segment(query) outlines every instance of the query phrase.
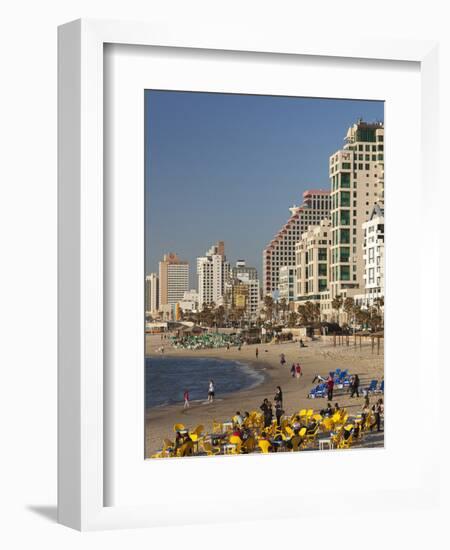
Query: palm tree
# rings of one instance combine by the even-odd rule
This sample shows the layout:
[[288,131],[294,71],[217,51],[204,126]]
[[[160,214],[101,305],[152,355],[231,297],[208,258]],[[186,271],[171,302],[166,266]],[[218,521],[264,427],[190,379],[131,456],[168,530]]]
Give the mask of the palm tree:
[[355,304],[354,299],[351,297],[346,297],[344,301],[343,306],[345,312],[347,316],[347,317],[346,321],[348,325],[353,312]]
[[274,301],[272,297],[268,295],[264,297],[264,303],[266,315],[266,319],[267,319],[271,322],[273,317]]
[[224,321],[225,317],[225,308],[223,305],[219,305],[214,311],[214,317],[216,325],[217,326],[223,326]]
[[343,299],[341,295],[336,295],[336,296],[332,301],[332,307],[337,313],[337,321],[339,324],[339,313],[341,308],[343,304]]
[[286,312],[289,306],[288,307],[288,303],[285,297],[282,297],[280,301],[280,308],[283,315],[283,322],[287,321],[286,320]]
[[298,319],[298,314],[295,312],[290,312],[290,315],[289,313],[287,324],[289,328],[292,328],[296,326]]

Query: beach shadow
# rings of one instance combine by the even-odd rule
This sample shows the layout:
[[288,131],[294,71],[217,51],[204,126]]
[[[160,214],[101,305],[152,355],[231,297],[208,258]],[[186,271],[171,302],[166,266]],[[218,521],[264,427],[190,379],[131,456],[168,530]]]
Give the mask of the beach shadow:
[[55,506],[35,505],[30,506],[26,506],[28,510],[44,518],[53,523],[57,523],[57,507]]

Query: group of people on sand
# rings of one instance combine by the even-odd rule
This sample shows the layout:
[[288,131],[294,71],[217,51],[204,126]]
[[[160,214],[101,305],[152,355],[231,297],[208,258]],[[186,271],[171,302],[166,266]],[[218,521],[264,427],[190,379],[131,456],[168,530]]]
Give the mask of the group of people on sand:
[[275,391],[275,395],[273,399],[275,406],[275,413],[273,410],[273,405],[266,397],[260,407],[263,413],[264,423],[264,427],[267,428],[271,426],[274,414],[276,418],[277,424],[279,427],[281,424],[281,419],[285,411],[283,409],[283,395],[281,387],[277,386]]
[[[215,385],[214,380],[210,379],[208,384],[207,403],[211,403],[214,401],[215,395]],[[184,404],[184,409],[186,409],[190,407],[190,399],[189,390],[185,388],[183,396]]]
[[[298,381],[303,374],[302,369],[300,362],[297,362],[292,364],[290,371],[292,378],[296,378]],[[280,364],[283,368],[286,363],[286,357],[284,353],[280,353]]]

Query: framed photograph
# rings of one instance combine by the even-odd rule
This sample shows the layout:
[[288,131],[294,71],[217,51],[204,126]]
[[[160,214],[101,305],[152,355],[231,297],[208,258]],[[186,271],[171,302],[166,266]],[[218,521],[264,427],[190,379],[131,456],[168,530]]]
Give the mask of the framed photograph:
[[[438,282],[430,283],[422,258],[433,264],[439,252],[429,244],[439,231],[425,198],[437,195],[437,46],[434,42],[354,40],[236,34],[232,39],[224,29],[179,29],[178,34],[157,24],[82,20],[61,26],[59,37],[59,522],[83,530],[307,516],[326,498],[352,512],[364,498],[383,508],[436,503],[439,480],[432,446],[418,442],[418,433],[437,438],[435,395],[426,390],[438,374],[437,334],[430,322],[439,313]],[[427,232],[413,231],[412,219],[421,221]],[[409,421],[412,406],[427,412]]]

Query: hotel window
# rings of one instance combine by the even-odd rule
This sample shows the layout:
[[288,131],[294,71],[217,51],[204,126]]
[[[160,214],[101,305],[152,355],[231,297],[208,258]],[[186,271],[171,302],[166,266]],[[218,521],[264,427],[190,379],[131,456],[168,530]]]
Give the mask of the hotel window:
[[344,188],[349,188],[350,186],[350,174],[348,173],[342,173],[340,176],[340,186]]
[[340,206],[345,207],[350,206],[350,192],[346,191],[341,191],[340,194]]
[[347,281],[350,280],[350,266],[340,266],[340,276],[341,280]]
[[350,230],[348,229],[340,229],[339,232],[339,242],[343,244],[349,244],[350,242]]
[[340,224],[343,225],[350,225],[350,211],[348,210],[341,210],[340,213]]
[[319,248],[318,253],[318,260],[321,261],[326,261],[327,259],[327,249],[325,248]]
[[340,252],[339,261],[345,263],[349,262],[350,252],[350,248],[348,247],[340,247]]
[[374,283],[374,268],[369,268],[369,283]]

